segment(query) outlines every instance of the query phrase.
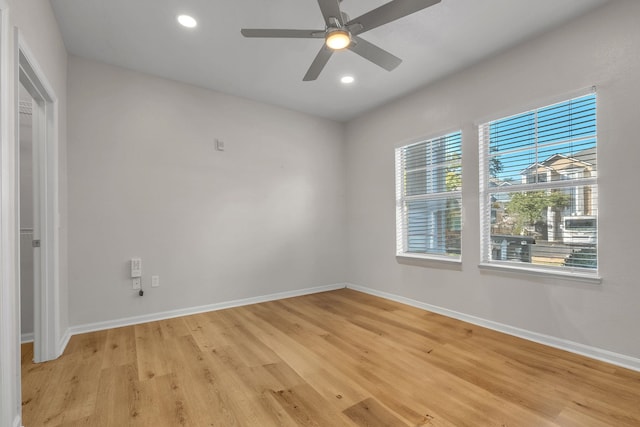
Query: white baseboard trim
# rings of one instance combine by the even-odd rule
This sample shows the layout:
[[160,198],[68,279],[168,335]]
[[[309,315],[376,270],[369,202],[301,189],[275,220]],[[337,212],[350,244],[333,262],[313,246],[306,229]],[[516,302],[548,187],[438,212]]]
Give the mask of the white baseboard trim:
[[33,342],[34,340],[34,333],[32,332],[30,333],[25,333],[21,334],[21,344]]
[[640,372],[640,359],[571,341],[519,328],[493,321],[458,312],[397,295],[354,284],[347,283],[345,287],[358,291],[394,301],[460,320],[500,332],[522,338],[545,345],[578,354],[615,365],[634,370]]
[[56,357],[60,357],[64,352],[69,341],[71,337],[71,332],[69,328],[67,328],[64,332],[58,343],[57,354],[56,352]]
[[[55,359],[61,356],[65,349],[71,336],[68,328],[59,341],[57,346]],[[21,344],[29,343],[34,342],[34,333],[25,333],[21,335]]]
[[[341,289],[345,288],[347,284],[342,283],[275,293],[266,295],[211,304],[144,315],[74,326],[70,327],[65,334],[68,335],[67,341],[73,335],[127,326],[161,320],[236,307],[305,295]],[[66,341],[63,346],[66,347]]]

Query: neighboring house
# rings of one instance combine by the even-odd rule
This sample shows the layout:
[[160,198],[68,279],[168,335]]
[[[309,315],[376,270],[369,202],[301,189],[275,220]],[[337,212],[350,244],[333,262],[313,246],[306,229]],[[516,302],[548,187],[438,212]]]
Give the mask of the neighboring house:
[[[542,162],[535,163],[520,172],[522,183],[549,182],[585,178],[593,178],[597,177],[596,160],[596,148],[590,148],[576,153],[571,156],[555,153]],[[546,218],[548,241],[558,241],[562,239],[559,225],[563,217],[572,216],[595,215],[597,195],[593,193],[593,189],[589,186],[574,186],[563,188],[559,190],[569,195],[570,199],[568,206],[560,210],[555,210],[551,207],[547,208]]]

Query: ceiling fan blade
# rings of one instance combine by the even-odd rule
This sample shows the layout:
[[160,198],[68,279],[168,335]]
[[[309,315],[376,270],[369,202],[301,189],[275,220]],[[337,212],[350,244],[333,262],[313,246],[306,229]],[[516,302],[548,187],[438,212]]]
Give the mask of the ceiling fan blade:
[[361,26],[356,25],[351,32],[354,34],[359,34],[396,20],[424,9],[440,2],[442,0],[394,0],[349,21],[346,25],[351,26],[355,24],[360,24]]
[[344,24],[342,14],[339,5],[339,0],[318,0],[319,5],[323,16],[325,20],[325,24],[328,26],[334,26],[334,23],[331,22],[330,18],[334,18],[337,19],[341,26]]
[[241,29],[242,35],[246,37],[275,38],[324,38],[324,30],[307,30],[285,29]]
[[350,45],[348,49],[388,71],[395,69],[402,61],[402,60],[383,49],[359,37],[356,36],[352,38],[355,42]]
[[316,80],[320,73],[323,69],[330,58],[334,50],[328,48],[324,43],[322,47],[309,68],[302,81],[309,81]]

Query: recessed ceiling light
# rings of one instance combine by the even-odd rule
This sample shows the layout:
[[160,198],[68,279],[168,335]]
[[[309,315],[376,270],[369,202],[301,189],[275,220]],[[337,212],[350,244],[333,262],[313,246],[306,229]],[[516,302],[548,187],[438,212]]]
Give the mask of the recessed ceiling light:
[[185,27],[189,28],[193,28],[197,26],[197,22],[192,16],[186,15],[179,15],[177,18],[178,22]]
[[343,76],[340,81],[344,84],[350,84],[354,82],[355,80],[353,76],[347,75],[345,76]]

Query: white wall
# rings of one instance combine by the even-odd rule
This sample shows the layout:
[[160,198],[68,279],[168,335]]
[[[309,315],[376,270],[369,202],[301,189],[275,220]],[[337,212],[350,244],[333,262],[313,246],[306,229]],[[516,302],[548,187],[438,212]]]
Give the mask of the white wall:
[[[640,200],[637,196],[637,163],[640,153],[637,135],[640,64],[640,1],[616,1],[555,31],[544,35],[352,121],[347,127],[347,158],[349,254],[348,282],[466,314],[637,358],[640,354],[640,340],[636,329],[640,323],[638,259]],[[599,247],[602,284],[597,285],[517,274],[505,274],[479,270],[480,254],[479,203],[477,122],[541,105],[592,85],[598,85],[598,148],[600,219]],[[465,216],[462,247],[463,263],[459,270],[433,263],[419,266],[402,264],[395,260],[394,147],[415,138],[433,136],[457,129],[463,130],[463,201]]]
[[[343,282],[345,274],[344,128],[338,123],[72,56],[69,62],[69,188],[70,320],[72,325],[81,325]],[[131,257],[142,257],[144,297],[132,291],[128,262]],[[151,275],[160,275],[161,287],[150,288]],[[215,151],[215,138],[225,141],[225,151]]]

